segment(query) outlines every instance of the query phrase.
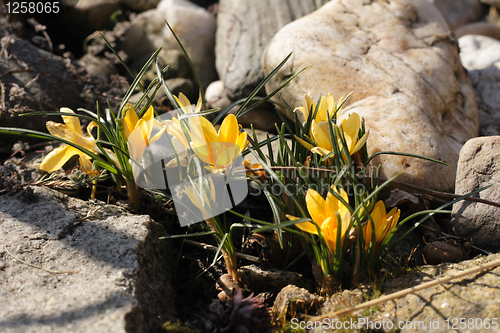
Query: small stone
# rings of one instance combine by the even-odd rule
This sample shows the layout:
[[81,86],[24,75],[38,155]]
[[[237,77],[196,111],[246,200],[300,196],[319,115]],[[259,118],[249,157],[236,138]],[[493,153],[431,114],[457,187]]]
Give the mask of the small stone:
[[312,290],[313,285],[312,281],[305,278],[300,274],[295,272],[275,270],[265,270],[255,265],[251,265],[247,266],[244,266],[238,269],[238,274],[242,282],[241,282],[246,289],[251,290],[256,293],[265,292],[278,293],[281,289],[290,284],[296,285],[296,286]]
[[495,62],[500,61],[500,41],[490,37],[475,35],[467,35],[458,39],[460,50],[460,60],[465,68],[470,71],[484,69],[494,64]]
[[500,61],[497,61],[496,63],[482,70],[474,70],[470,72],[470,76],[475,92],[478,103],[479,113],[479,132],[480,136],[487,136],[500,135],[500,94],[498,93],[500,90]]
[[[457,171],[456,186],[455,193],[461,196],[489,185],[493,185],[473,196],[495,202],[500,202],[500,136],[491,136],[489,137],[480,137],[469,140],[461,150]],[[496,251],[500,250],[500,208],[482,203],[462,200],[453,205],[452,213],[451,228],[457,236],[465,238],[472,238],[474,246],[484,249]]]
[[[309,311],[314,313],[314,308],[319,310],[325,301],[325,298],[311,293],[306,289],[292,285],[288,285],[281,290],[276,297],[274,304],[272,308],[272,312],[276,319],[284,316],[288,313],[307,313]],[[292,312],[288,311],[292,308]]]

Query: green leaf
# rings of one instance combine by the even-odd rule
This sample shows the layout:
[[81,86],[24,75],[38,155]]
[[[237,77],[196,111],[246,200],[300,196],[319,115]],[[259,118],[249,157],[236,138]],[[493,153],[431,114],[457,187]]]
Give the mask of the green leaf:
[[176,40],[185,56],[195,76],[197,83],[199,87],[202,101],[202,109],[206,109],[206,102],[205,95],[202,83],[196,70],[188,54],[180,41],[174,31],[166,20],[165,21],[165,22]]
[[384,154],[390,155],[394,155],[412,157],[425,160],[444,165],[449,167],[453,167],[452,166],[442,161],[437,160],[430,158],[414,154],[398,152],[390,151],[381,151],[376,153],[375,153],[369,157],[367,161],[365,162],[365,166],[367,166],[371,160],[375,158],[376,156]]
[[166,95],[170,101],[174,109],[181,109],[181,108],[174,96],[172,92],[166,83],[163,77],[162,71],[160,69],[158,59],[156,59],[155,64],[157,71],[157,75],[163,88]]
[[213,231],[210,231],[206,232],[202,232],[185,234],[171,235],[160,237],[158,238],[161,239],[170,239],[181,238],[194,237],[198,237],[215,234],[217,232]]
[[78,149],[83,153],[95,160],[101,161],[106,164],[99,156],[92,152],[72,142],[62,138],[49,134],[32,130],[27,129],[11,128],[0,127],[0,133],[11,135],[19,135],[38,138],[53,140],[65,143],[66,144]]
[[[148,69],[159,53],[163,47],[159,47],[153,54],[146,63],[141,70],[137,75],[123,98],[123,99],[118,110],[119,114],[118,119],[121,120],[123,109],[130,98],[133,94],[135,89],[138,85],[144,90],[140,84],[140,81],[147,71]],[[151,102],[149,99],[148,97],[149,102]]]

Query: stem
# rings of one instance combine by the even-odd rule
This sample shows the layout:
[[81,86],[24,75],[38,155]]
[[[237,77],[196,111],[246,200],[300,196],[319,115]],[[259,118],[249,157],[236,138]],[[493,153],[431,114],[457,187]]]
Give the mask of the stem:
[[[226,240],[226,244],[223,245],[221,249],[224,259],[228,273],[232,276],[234,281],[238,282],[239,280],[237,272],[237,263],[236,254],[233,247],[232,241],[229,236]],[[213,218],[208,218],[210,219],[206,219],[206,222],[211,231],[213,231],[217,234],[214,235],[216,238],[219,245],[222,239],[220,234],[224,234],[218,226],[216,222]]]
[[127,189],[127,193],[129,200],[130,203],[134,212],[139,212],[140,204],[139,188],[136,184],[132,182],[127,179],[125,179]]
[[224,248],[222,250],[224,259],[227,269],[228,272],[232,277],[235,282],[238,283],[239,279],[237,271],[237,260],[234,252],[231,256]]
[[91,197],[89,198],[94,199],[95,199],[96,192],[97,188],[97,181],[95,178],[92,182],[92,188]]

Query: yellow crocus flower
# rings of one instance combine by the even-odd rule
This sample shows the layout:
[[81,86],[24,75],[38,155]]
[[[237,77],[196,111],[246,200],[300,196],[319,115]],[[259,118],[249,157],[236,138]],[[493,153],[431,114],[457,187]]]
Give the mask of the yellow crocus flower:
[[[337,240],[338,229],[340,225],[341,241],[340,247],[343,245],[344,239],[351,220],[351,215],[349,209],[329,191],[327,195],[326,200],[317,192],[313,189],[309,189],[306,195],[306,202],[307,208],[312,220],[319,226],[322,235],[330,251],[334,254],[338,248]],[[304,222],[295,224],[298,228],[309,233],[318,235],[318,229],[315,224],[308,222]],[[340,195],[343,200],[348,202],[348,195],[342,188],[339,192],[333,184],[331,189]],[[287,215],[290,220],[296,220],[298,217]],[[336,212],[341,217],[339,222]]]
[[[202,161],[210,165],[217,170],[222,169],[229,165],[247,147],[247,133],[241,132],[237,119],[234,115],[230,114],[225,117],[218,131],[215,128],[209,120],[202,116],[196,117],[189,117],[187,122],[184,122],[189,138],[187,138],[182,129],[180,121],[176,118],[164,122],[167,132],[173,136],[173,143],[176,150],[179,143],[187,148],[191,148]],[[201,97],[198,101],[194,109],[187,98],[181,93],[176,99],[185,114],[192,113],[198,113],[201,109]]]
[[212,165],[214,169],[222,169],[231,164],[234,159],[243,152],[247,145],[247,132],[240,132],[237,118],[232,114],[226,116],[217,132],[209,120],[203,117],[199,117],[201,128],[203,130],[195,130],[191,127],[192,138],[191,147],[197,156],[206,163]]
[[[301,112],[306,121],[310,114],[315,112],[316,108],[318,109],[316,116],[312,119],[310,131],[310,135],[317,146],[314,146],[300,138],[296,137],[301,144],[309,150],[322,156],[330,154],[333,150],[333,144],[328,123],[332,121],[331,119],[337,117],[337,113],[341,110],[337,110],[333,96],[329,92],[328,96],[322,96],[317,105],[310,96],[309,94],[305,94],[303,106],[296,109]],[[353,112],[348,118],[343,120],[340,126],[332,124],[333,129],[337,134],[339,138],[337,144],[341,150],[343,146],[339,136],[343,135],[347,144],[349,154],[352,155],[358,151],[365,144],[368,137],[368,131],[362,138],[358,140],[358,135],[361,125],[360,116]]]
[[[139,119],[133,107],[130,103],[127,103],[124,109],[124,113],[122,120],[123,133],[129,144],[129,152],[132,159],[137,161],[141,158],[146,148],[160,138],[163,134],[165,130],[155,118],[154,115],[154,110],[152,106],[146,112],[141,119]],[[152,137],[153,129],[157,128],[157,132]]]
[[200,91],[200,96],[194,110],[191,103],[187,97],[181,92],[179,95],[179,97],[175,96],[174,97],[177,102],[181,108],[184,114],[195,113],[197,113],[201,111],[202,105],[201,93]]
[[[76,117],[63,115],[62,117],[64,124],[47,121],[46,126],[50,134],[69,141],[98,155],[99,150],[96,144],[96,139],[92,136],[91,131],[98,124],[91,122],[87,127],[87,135],[83,135],[79,119]],[[98,175],[97,171],[92,169],[92,165],[91,158],[80,150],[70,145],[64,144],[51,152],[45,157],[40,166],[40,169],[47,172],[52,172],[60,169],[73,155],[79,155],[79,161],[83,172],[92,177]],[[70,108],[61,108],[59,112],[66,113],[75,113]]]
[[329,120],[333,117],[336,116],[335,111],[335,102],[333,97],[331,93],[329,93],[328,96],[322,96],[319,102],[319,106],[315,103],[309,94],[305,94],[303,106],[297,108],[302,114],[304,118],[304,121],[307,121],[310,113],[314,113],[318,106],[318,111],[315,118],[312,119],[317,123]]
[[[371,215],[375,229],[375,238],[373,248],[373,253],[377,253],[383,243],[396,226],[398,222],[400,215],[400,210],[395,207],[387,214],[385,206],[383,201],[378,201],[375,206],[371,214]],[[363,234],[366,244],[365,250],[368,250],[370,244],[372,239],[372,221],[368,220],[366,224],[363,228]]]

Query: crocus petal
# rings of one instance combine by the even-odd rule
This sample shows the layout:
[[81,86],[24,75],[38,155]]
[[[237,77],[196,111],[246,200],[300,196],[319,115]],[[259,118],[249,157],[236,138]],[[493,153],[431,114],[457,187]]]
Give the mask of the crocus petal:
[[224,142],[229,142],[236,143],[239,134],[238,123],[236,116],[232,114],[228,114],[225,118],[221,125],[218,133],[219,141]]
[[303,231],[313,234],[318,235],[317,226],[310,222],[303,222],[295,224],[297,227]]
[[206,144],[200,144],[193,142],[191,142],[191,147],[197,156],[204,162],[208,164],[213,164],[210,147]]
[[107,148],[104,148],[105,152],[107,153],[109,157],[113,162],[116,167],[117,167],[120,172],[124,172],[123,171],[116,155],[113,151]]
[[375,229],[377,236],[381,234],[378,232],[385,221],[386,217],[386,213],[385,206],[382,200],[381,200],[376,203],[374,208],[372,212],[371,211],[371,216],[375,225]]
[[[326,243],[329,250],[333,253],[335,253],[337,248],[337,242],[338,230],[337,225],[338,225],[336,217],[332,219],[332,217],[329,217],[322,226],[321,229],[323,237]],[[342,239],[342,234],[341,237]]]
[[81,154],[81,151],[69,145],[62,145],[49,153],[44,159],[40,165],[40,169],[47,172],[52,172],[60,169],[72,156],[76,155]]
[[311,152],[318,154],[322,156],[326,156],[332,152],[320,147],[315,147],[311,149]]
[[340,127],[341,127],[345,134],[351,138],[357,139],[360,126],[360,118],[358,114],[356,113],[352,113],[348,118],[343,120]]
[[329,114],[329,118],[335,117],[334,116],[335,106],[335,103],[333,95],[330,92],[326,100],[328,107]]
[[[224,145],[224,143],[212,143],[211,147],[212,149],[212,156],[216,156],[216,160],[214,164],[217,168],[222,168],[226,166],[231,163],[239,152],[239,148],[233,144],[229,143],[229,145]],[[216,144],[220,145],[215,152],[214,152]]]
[[357,151],[361,149],[366,142],[368,137],[369,131],[367,131],[357,142],[350,153],[353,154],[357,152]]
[[167,120],[165,125],[167,132],[174,136],[184,147],[189,148],[189,144],[183,132],[179,123],[171,120]]
[[[317,122],[312,122],[311,125],[311,131],[314,138],[315,139],[318,146],[328,150],[331,151],[332,149],[331,139],[327,122],[323,122],[319,124],[315,123]],[[326,129],[325,127],[326,124]]]
[[304,97],[304,101],[302,109],[302,113],[304,117],[304,121],[307,121],[308,118],[310,113],[315,111],[315,106],[316,106],[313,100],[309,94],[306,94]]
[[133,107],[130,103],[127,103],[124,109],[123,108],[124,115],[122,119],[122,123],[123,131],[125,137],[127,140],[131,132],[135,129],[137,124],[139,120],[137,115]]
[[[70,130],[78,135],[83,136],[83,132],[82,131],[80,122],[78,117],[72,116],[63,116],[65,115],[61,116],[63,120],[66,125]],[[74,111],[68,108],[64,107],[60,109],[60,112],[67,113],[73,113],[74,115]]]
[[[332,212],[339,211],[341,211],[342,216],[347,208],[348,211],[347,207],[330,192],[327,193],[326,202],[327,206],[331,209]],[[348,202],[348,197],[347,192],[342,189],[340,190],[340,194],[339,192],[335,186],[336,185],[332,185],[331,187],[334,192],[340,195],[340,196],[344,201]]]
[[92,162],[90,157],[86,155],[80,155],[79,160],[82,171],[86,174],[91,177],[95,177],[99,175],[99,173],[98,171],[93,169],[92,166]]
[[141,119],[142,119],[147,122],[148,122],[154,119],[154,109],[151,105],[146,112]]
[[[310,222],[301,222],[303,223],[299,223],[295,224],[298,228],[306,232],[318,235],[317,227],[312,223]],[[291,221],[299,219],[300,218],[290,215],[287,214],[286,217]]]
[[330,209],[326,204],[325,200],[321,196],[319,193],[312,189],[308,189],[306,196],[306,204],[310,215],[314,222],[321,226],[322,224],[328,217],[332,215],[332,211]]
[[150,142],[149,141],[149,137],[151,133],[148,125],[147,122],[144,121],[144,119],[140,119],[138,123],[137,122],[136,127],[133,133],[138,132],[142,135],[142,138],[146,144],[146,146],[149,146]]
[[151,144],[158,140],[164,133],[165,132],[165,128],[163,127],[161,127],[150,139],[149,141],[150,143]]
[[181,91],[178,98],[175,95],[174,97],[185,114],[192,113],[193,113],[193,109],[191,105],[191,102],[187,98]]
[[395,207],[387,214],[386,229],[387,230],[384,230],[385,235],[383,239],[384,241],[396,226],[399,220],[400,214],[400,210],[399,210]]
[[201,90],[199,93],[199,97],[195,108],[195,112],[197,113],[201,111],[202,105],[202,99]]
[[46,123],[47,130],[53,135],[71,142],[93,152],[97,152],[97,148],[95,144],[95,140],[91,137],[87,137],[74,132],[67,125],[50,121]]
[[218,142],[218,135],[214,127],[211,122],[204,117],[197,117],[195,118],[190,118],[189,122],[190,124],[190,128],[192,139],[195,142],[199,144],[207,144],[211,142]]
[[87,126],[87,131],[88,137],[94,138],[92,134],[92,130],[99,125],[93,121]]
[[315,147],[304,140],[296,136],[295,135],[295,139],[307,149],[311,151],[311,150]]
[[239,148],[240,152],[238,153],[242,153],[245,149],[247,145],[248,142],[247,137],[247,133],[245,132],[238,134],[238,140],[237,138],[236,144]]
[[326,98],[325,96],[322,96],[319,102],[318,111],[315,118],[315,121],[319,123],[320,122],[322,122],[328,120],[327,111],[328,113]]
[[191,201],[202,213],[204,217],[208,216],[209,214],[207,208],[209,208],[209,204],[206,201],[203,203],[199,195],[200,194],[196,192],[192,186],[189,185],[185,187],[185,189],[186,193]]
[[129,151],[131,159],[135,161],[137,163],[144,153],[148,144],[148,143],[141,128],[139,128],[131,132],[128,138],[128,143]]

